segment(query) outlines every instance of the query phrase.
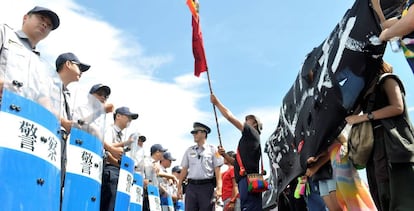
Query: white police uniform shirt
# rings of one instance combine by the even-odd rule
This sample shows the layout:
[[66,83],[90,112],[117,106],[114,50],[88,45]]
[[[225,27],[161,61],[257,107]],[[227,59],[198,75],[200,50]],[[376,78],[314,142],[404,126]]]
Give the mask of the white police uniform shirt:
[[144,172],[143,177],[144,179],[148,179],[150,184],[154,185],[154,186],[158,187],[159,183],[157,176],[157,174],[156,169],[160,170],[160,168],[159,161],[155,160],[151,157],[145,157],[144,160]]
[[[160,189],[160,194],[165,194],[163,195],[167,194],[171,196],[172,192],[170,189],[171,184],[170,183],[169,179],[168,179],[164,177],[158,177],[159,186],[162,186],[165,191],[167,191],[166,193],[162,193]],[[160,172],[168,173],[166,168],[164,166],[160,165]]]
[[[104,141],[110,144],[114,143],[118,143],[122,142],[123,136],[123,135],[120,128],[116,125],[114,124],[112,125],[106,129],[104,136]],[[107,164],[109,164],[108,161]]]
[[114,143],[118,143],[122,142],[123,136],[123,134],[121,130],[117,125],[113,124],[105,131],[104,140],[106,142],[111,144]]
[[144,150],[143,148],[138,146],[138,147],[137,151],[129,150],[131,151],[126,152],[126,155],[134,160],[134,166],[135,166],[134,170],[142,175],[144,174],[145,160]]
[[223,165],[224,161],[223,157],[219,155],[215,146],[209,144],[205,144],[201,146],[196,145],[188,148],[184,154],[181,164],[182,167],[188,168],[188,173],[187,178],[190,179],[197,180],[210,179],[214,177],[214,173],[215,167],[219,167]]
[[[40,53],[31,47],[31,44],[26,34],[22,30],[14,31],[12,28],[5,24],[0,24],[0,78],[5,80],[5,86],[13,89],[17,93],[36,102],[40,103],[50,110],[55,113],[59,113],[60,106],[59,103],[61,100],[60,95],[61,85],[61,81],[57,73],[50,64],[40,57]],[[12,81],[20,82],[22,86],[21,88],[16,88],[16,86],[12,85]],[[47,104],[44,105],[45,99],[48,99]]]

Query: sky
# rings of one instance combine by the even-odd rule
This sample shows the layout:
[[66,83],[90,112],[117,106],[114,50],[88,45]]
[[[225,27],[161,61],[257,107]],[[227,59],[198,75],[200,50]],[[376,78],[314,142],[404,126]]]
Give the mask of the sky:
[[[191,133],[193,122],[201,122],[210,126],[213,132],[208,137],[208,143],[218,146],[219,140],[213,108],[209,98],[210,91],[206,72],[199,77],[194,77],[194,62],[191,45],[191,14],[184,0],[104,0],[53,0],[27,0],[23,1],[1,0],[0,15],[0,23],[6,23],[16,29],[20,29],[24,14],[36,5],[48,7],[58,14],[62,24],[37,46],[52,66],[58,55],[65,52],[74,52],[82,62],[92,65],[90,70],[83,74],[81,80],[70,85],[70,90],[77,97],[86,96],[90,87],[99,82],[111,87],[112,92],[108,101],[117,107],[128,106],[134,112],[139,113],[139,118],[131,123],[126,133],[138,132],[148,138],[144,145],[148,155],[150,145],[158,143],[168,149],[177,160],[172,165],[179,165],[185,150],[195,144]],[[307,53],[320,44],[330,33],[354,2],[350,0],[325,1],[277,1],[271,0],[251,1],[229,0],[225,1],[213,0],[200,0],[200,19],[212,90],[227,108],[242,121],[247,114],[255,114],[262,120],[264,128],[261,136],[262,148],[278,124],[279,110],[284,96],[293,84]],[[384,57],[394,68],[395,72],[404,82],[407,94],[406,101],[412,117],[414,113],[414,76],[406,63],[401,52],[395,53],[388,48]],[[221,116],[217,109],[217,115],[221,142],[226,150],[235,150],[241,134],[237,129]],[[269,169],[267,154],[264,155],[265,169]]]

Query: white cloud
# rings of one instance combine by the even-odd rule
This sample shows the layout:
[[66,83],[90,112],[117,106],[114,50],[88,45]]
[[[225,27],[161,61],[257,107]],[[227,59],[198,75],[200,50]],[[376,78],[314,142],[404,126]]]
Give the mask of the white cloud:
[[[70,88],[77,99],[85,96],[92,85],[96,83],[103,83],[110,86],[112,91],[109,101],[114,103],[115,107],[124,106],[130,107],[133,112],[139,113],[139,118],[132,123],[127,133],[137,131],[146,136],[148,141],[144,145],[149,154],[149,148],[152,144],[159,143],[170,150],[177,161],[172,165],[178,165],[186,148],[194,144],[190,132],[193,121],[210,122],[210,126],[214,126],[212,112],[201,111],[196,104],[202,98],[208,100],[208,93],[200,93],[200,85],[206,86],[207,81],[204,76],[198,78],[193,75],[191,66],[187,75],[179,75],[169,82],[154,77],[154,70],[174,60],[174,55],[159,55],[147,56],[144,44],[140,43],[126,32],[113,26],[109,23],[102,20],[99,15],[86,11],[82,6],[68,0],[48,1],[44,0],[32,1],[19,1],[5,0],[0,9],[0,19],[17,29],[21,27],[22,18],[25,13],[36,5],[41,5],[52,9],[60,16],[61,24],[57,30],[51,32],[47,38],[39,43],[39,48],[46,59],[53,65],[55,59],[60,53],[69,52],[75,53],[81,61],[91,65],[91,69],[82,75],[80,82],[71,84]],[[256,113],[265,124],[262,138],[264,144],[277,122],[277,116],[266,116],[272,114],[278,113],[277,109],[265,108],[263,109],[251,109],[252,113]],[[223,138],[232,143],[229,147],[235,151],[239,137],[238,131],[227,123],[222,122],[220,126],[223,134]],[[219,144],[214,133],[209,138],[210,143]],[[107,119],[112,119],[112,115],[108,115]],[[245,112],[241,118],[246,114],[251,112]]]
[[[74,52],[82,61],[91,65],[91,69],[83,74],[79,83],[73,83],[70,87],[78,99],[86,95],[90,87],[96,83],[103,83],[111,86],[112,92],[109,102],[114,103],[115,107],[124,106],[130,107],[132,111],[140,114],[139,119],[133,122],[127,132],[138,131],[147,136],[148,140],[146,144],[148,148],[155,143],[161,143],[171,150],[185,146],[189,146],[192,142],[192,136],[187,133],[191,130],[192,122],[196,119],[203,118],[203,112],[197,108],[196,103],[199,98],[200,94],[187,88],[191,86],[196,87],[200,85],[194,76],[190,80],[190,76],[180,76],[172,83],[162,82],[158,79],[152,77],[152,71],[172,60],[172,56],[165,56],[161,55],[151,56],[142,55],[144,51],[140,44],[133,40],[124,32],[97,18],[96,14],[86,13],[81,6],[69,1],[58,1],[58,3],[51,3],[47,1],[34,1],[17,4],[9,0],[9,3],[3,2],[0,12],[1,20],[10,21],[16,30],[20,28],[23,15],[37,4],[53,9],[60,16],[61,26],[53,32],[37,46],[53,66],[55,57],[64,52]],[[177,158],[184,152],[174,153]],[[112,119],[111,115],[106,119]]]

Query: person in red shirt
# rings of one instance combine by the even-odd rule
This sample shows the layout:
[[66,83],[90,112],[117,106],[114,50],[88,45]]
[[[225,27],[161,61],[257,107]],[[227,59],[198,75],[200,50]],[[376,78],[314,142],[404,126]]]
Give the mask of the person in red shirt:
[[224,160],[224,164],[228,166],[228,167],[226,171],[222,173],[222,199],[224,203],[224,210],[227,211],[240,210],[240,202],[238,188],[235,178],[234,172],[234,168],[233,163],[235,162],[236,156],[236,152],[232,151],[225,152],[224,148],[221,146],[219,146],[218,149],[219,154],[223,156]]

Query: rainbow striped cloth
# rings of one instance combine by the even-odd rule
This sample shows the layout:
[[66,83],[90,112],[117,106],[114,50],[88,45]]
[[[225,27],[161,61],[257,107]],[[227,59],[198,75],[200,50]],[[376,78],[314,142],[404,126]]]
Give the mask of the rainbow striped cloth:
[[355,211],[376,211],[377,209],[371,196],[366,183],[360,179],[359,175],[357,171],[349,160],[347,153],[341,153],[341,143],[336,142],[331,145],[329,152],[330,152],[331,163],[333,168],[333,175],[337,182],[337,188],[336,192],[337,198],[342,210]]

